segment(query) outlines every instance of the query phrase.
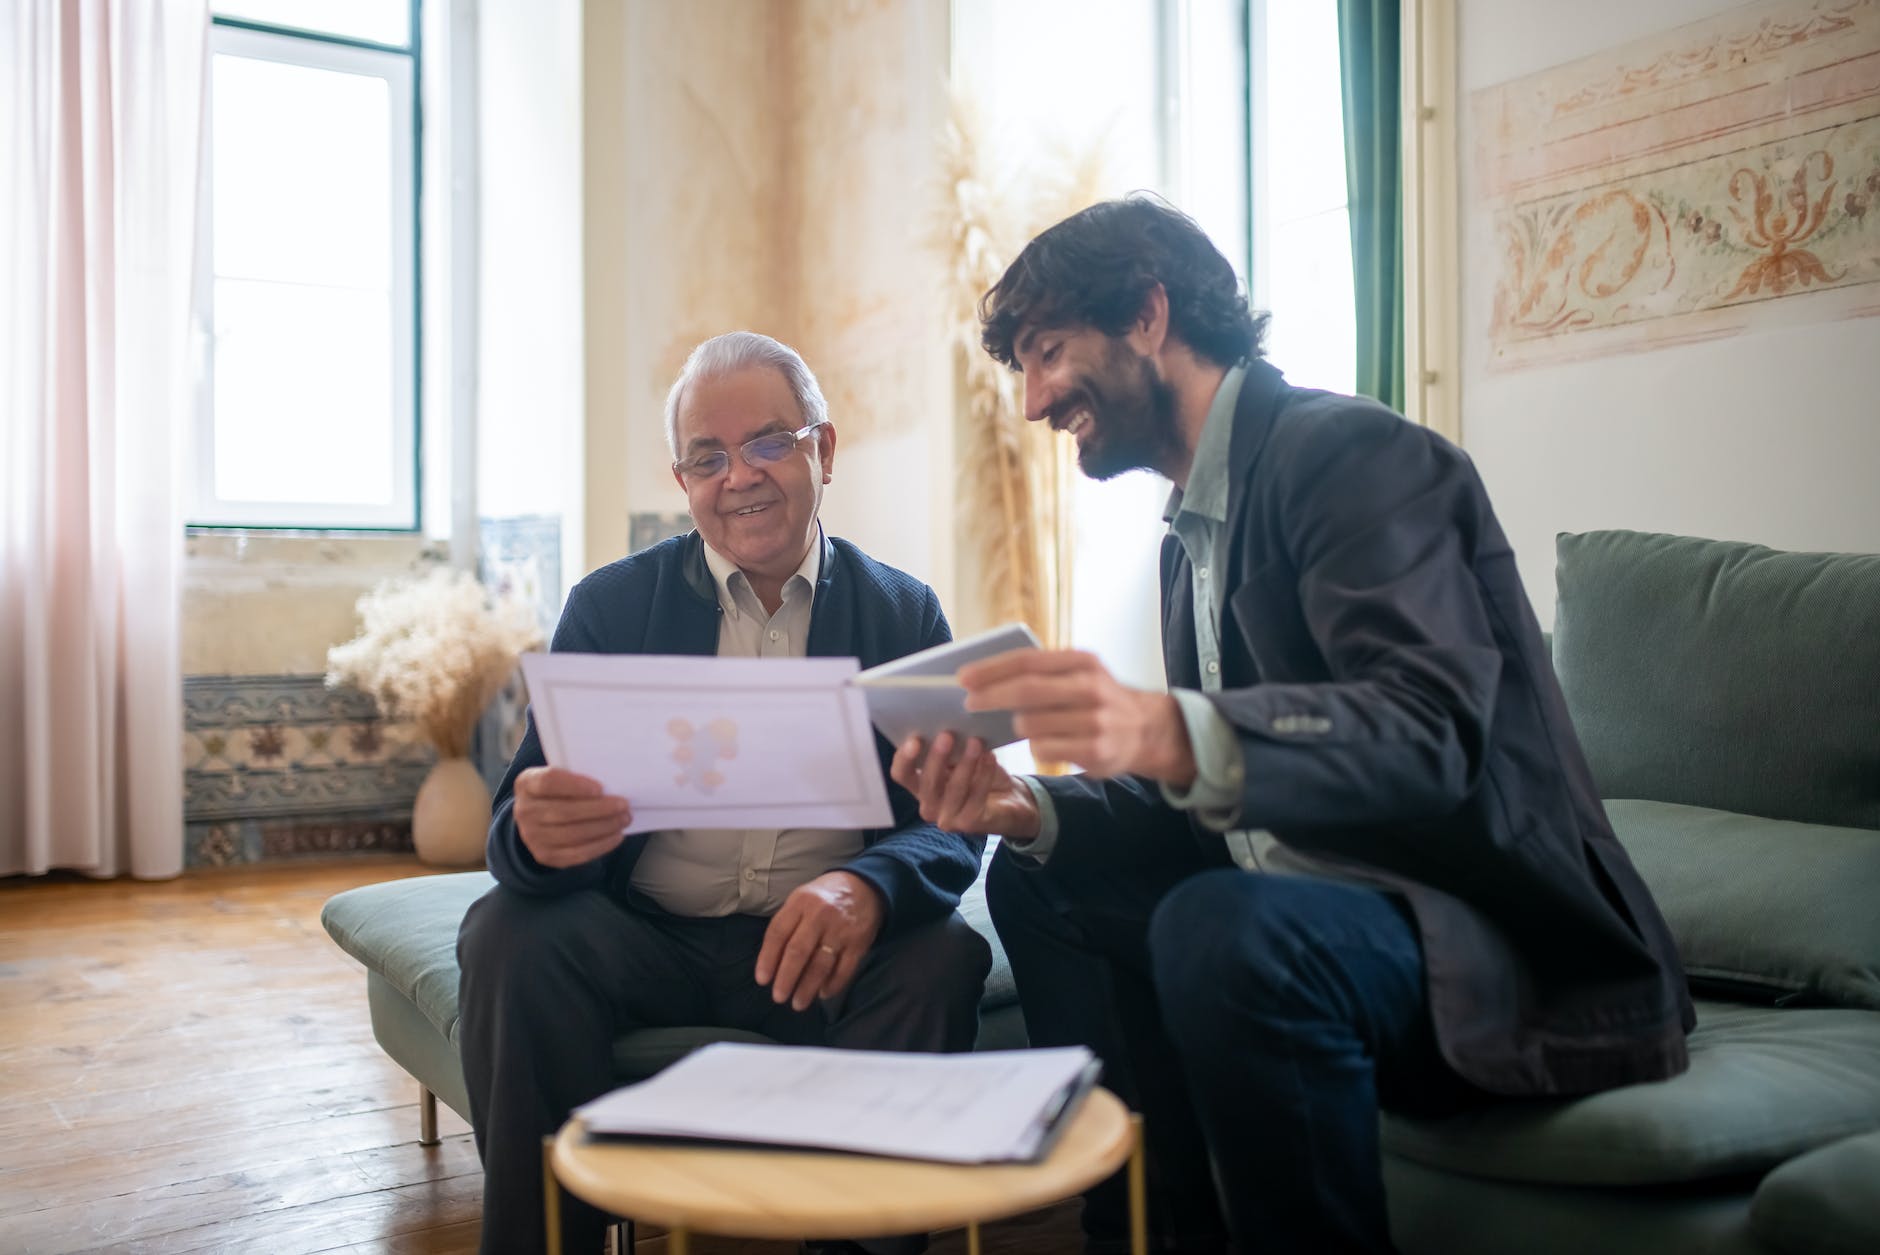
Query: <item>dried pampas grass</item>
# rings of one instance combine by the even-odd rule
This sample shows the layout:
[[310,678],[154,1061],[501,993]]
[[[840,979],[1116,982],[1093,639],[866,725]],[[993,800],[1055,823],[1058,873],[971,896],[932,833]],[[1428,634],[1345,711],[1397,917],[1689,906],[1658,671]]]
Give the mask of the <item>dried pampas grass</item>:
[[1073,447],[1043,426],[1023,419],[1020,378],[987,356],[980,345],[979,299],[995,284],[1026,241],[1037,232],[1102,198],[1104,161],[1097,147],[1055,163],[1055,171],[1027,168],[1028,183],[1039,191],[1023,204],[995,185],[982,122],[968,102],[956,92],[951,101],[942,159],[945,195],[938,243],[948,268],[947,323],[960,375],[960,501],[986,615],[993,622],[1026,622],[1048,647],[1068,642],[1071,591],[1070,498],[1075,470]]
[[422,579],[382,583],[356,603],[364,625],[356,639],[328,650],[327,686],[351,685],[371,695],[386,715],[412,720],[442,759],[466,756],[479,716],[514,671],[519,654],[542,644],[532,608],[514,601],[493,601],[480,583],[463,571],[438,568]]

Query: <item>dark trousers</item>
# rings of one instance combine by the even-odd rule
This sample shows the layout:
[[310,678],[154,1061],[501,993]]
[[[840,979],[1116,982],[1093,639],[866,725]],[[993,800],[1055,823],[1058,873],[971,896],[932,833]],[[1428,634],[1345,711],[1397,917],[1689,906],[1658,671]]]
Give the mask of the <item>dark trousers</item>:
[[[1390,1252],[1377,1132],[1380,1104],[1429,1111],[1454,1109],[1472,1095],[1439,1058],[1429,1017],[1420,944],[1405,907],[1385,893],[1341,883],[1228,869],[1195,870],[1176,857],[1162,874],[1093,859],[1029,869],[1002,850],[989,879],[988,895],[1035,1045],[1083,1041],[1105,1059],[1106,1082],[1143,1114],[1151,1179],[1151,1218],[1159,1247],[1170,1250],[1219,1250],[1224,1229],[1245,1252]],[[1087,1194],[1084,1222],[1092,1251],[1119,1247],[1125,1213],[1122,1182],[1115,1178]]]
[[[843,996],[799,1013],[774,1003],[752,974],[768,919],[758,917],[686,918],[635,909],[598,890],[547,899],[520,895],[500,886],[471,906],[460,932],[460,1045],[476,1141],[485,1169],[482,1251],[503,1253],[541,1250],[544,1244],[541,1139],[559,1128],[572,1108],[616,1086],[611,1053],[613,1038],[637,1028],[697,1025],[745,1029],[794,1045],[959,1052],[971,1048],[990,954],[986,941],[957,915],[877,942]],[[583,1255],[598,1249],[607,1218],[578,1200],[564,1199],[563,1222],[567,1250]]]

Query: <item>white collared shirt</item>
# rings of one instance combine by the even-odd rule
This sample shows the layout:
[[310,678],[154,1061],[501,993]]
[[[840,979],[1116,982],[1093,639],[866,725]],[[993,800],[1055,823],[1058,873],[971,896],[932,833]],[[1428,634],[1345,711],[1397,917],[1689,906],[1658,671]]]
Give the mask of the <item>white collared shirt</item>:
[[[633,871],[632,885],[670,913],[688,916],[773,915],[793,890],[845,862],[863,848],[859,830],[786,829],[690,829],[651,833]],[[721,614],[717,654],[722,657],[805,657],[813,599],[820,572],[823,542],[820,528],[801,565],[782,587],[782,604],[773,615],[765,611],[745,574],[729,559],[706,544],[703,552],[717,591]],[[743,753],[761,752],[761,747],[745,746]]]

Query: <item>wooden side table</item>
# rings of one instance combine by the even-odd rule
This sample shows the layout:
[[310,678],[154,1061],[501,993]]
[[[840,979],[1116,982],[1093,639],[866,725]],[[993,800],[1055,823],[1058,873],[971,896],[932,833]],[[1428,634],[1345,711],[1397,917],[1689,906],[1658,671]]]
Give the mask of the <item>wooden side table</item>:
[[1131,1242],[1135,1255],[1147,1255],[1144,1163],[1140,1121],[1108,1090],[1097,1087],[1087,1096],[1047,1157],[1037,1164],[955,1165],[853,1154],[590,1140],[580,1121],[572,1118],[543,1145],[547,1235],[550,1255],[561,1255],[559,1185],[605,1212],[667,1226],[671,1255],[687,1255],[690,1232],[768,1239],[880,1237],[966,1226],[969,1255],[980,1255],[979,1223],[1012,1216],[1065,1200],[1129,1164]]

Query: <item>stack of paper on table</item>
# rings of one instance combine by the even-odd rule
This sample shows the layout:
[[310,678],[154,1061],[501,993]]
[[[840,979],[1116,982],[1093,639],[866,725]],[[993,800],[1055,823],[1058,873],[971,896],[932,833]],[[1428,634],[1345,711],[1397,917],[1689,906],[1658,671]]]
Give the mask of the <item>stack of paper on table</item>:
[[590,1134],[713,1141],[851,1152],[965,1164],[1034,1161],[1042,1156],[1096,1079],[1099,1064],[1085,1047],[942,1054],[862,1051],[720,1043],[700,1049],[649,1080],[610,1093],[576,1110]]

